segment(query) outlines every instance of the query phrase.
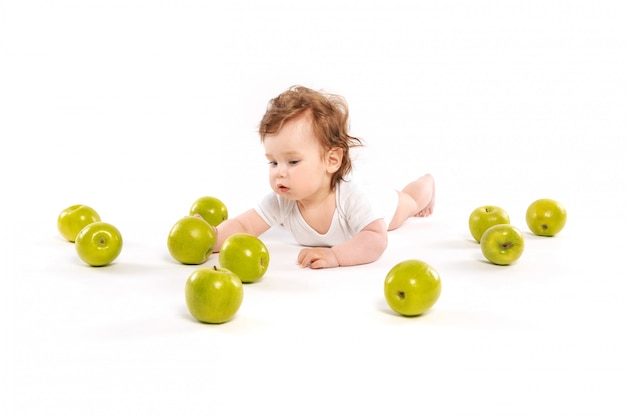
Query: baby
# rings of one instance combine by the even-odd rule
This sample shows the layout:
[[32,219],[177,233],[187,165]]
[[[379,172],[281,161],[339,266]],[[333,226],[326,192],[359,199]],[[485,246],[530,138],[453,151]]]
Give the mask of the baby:
[[259,236],[275,225],[282,225],[289,230],[300,245],[305,246],[299,253],[297,261],[300,266],[316,269],[365,264],[377,260],[387,247],[387,231],[397,229],[411,216],[426,217],[433,212],[435,197],[434,179],[427,174],[408,184],[400,191],[392,191],[382,204],[386,209],[377,206],[364,191],[346,178],[351,169],[350,148],[360,145],[362,141],[348,134],[348,106],[341,96],[318,92],[302,86],[294,86],[271,100],[260,124],[259,132],[269,166],[269,180],[272,192],[263,199],[258,206],[220,224],[217,228],[217,242],[215,252],[219,251],[224,240],[231,234],[241,232]]

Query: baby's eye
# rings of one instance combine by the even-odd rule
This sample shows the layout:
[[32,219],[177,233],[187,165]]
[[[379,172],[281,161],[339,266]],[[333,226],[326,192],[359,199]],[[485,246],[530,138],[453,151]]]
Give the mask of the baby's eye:
[[291,165],[295,165],[299,163],[301,161],[297,160],[293,160],[289,161],[290,166]]
[[277,166],[277,162],[273,161],[269,161],[268,164],[271,166]]

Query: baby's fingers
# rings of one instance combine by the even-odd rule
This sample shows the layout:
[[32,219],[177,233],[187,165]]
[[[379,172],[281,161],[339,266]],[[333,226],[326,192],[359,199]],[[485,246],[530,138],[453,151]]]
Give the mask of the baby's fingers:
[[[329,248],[314,248],[312,249],[303,249],[300,253],[298,257],[298,262],[301,268],[309,267],[313,269],[318,269],[339,266],[332,252]],[[334,262],[329,261],[332,259]]]
[[299,252],[297,260],[298,265],[302,268],[307,267],[310,262],[308,259],[308,249],[304,249]]

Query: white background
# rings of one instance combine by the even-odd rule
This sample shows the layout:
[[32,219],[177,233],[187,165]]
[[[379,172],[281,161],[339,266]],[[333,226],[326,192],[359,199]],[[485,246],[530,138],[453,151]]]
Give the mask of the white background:
[[[626,136],[626,3],[615,1],[418,1],[214,2],[179,0],[35,1],[0,1],[0,167],[2,194],[0,234],[1,414],[61,416],[285,415],[623,416],[625,379],[624,173],[620,144]],[[201,325],[190,317],[184,304],[183,285],[194,267],[176,264],[167,253],[166,234],[197,197],[211,194],[224,200],[233,216],[252,206],[269,190],[262,148],[255,130],[269,100],[295,83],[344,95],[350,105],[352,133],[368,144],[356,154],[356,178],[397,188],[427,171],[437,180],[437,206],[431,219],[413,219],[391,235],[388,251],[372,265],[318,271],[300,270],[294,263],[299,249],[283,231],[273,230],[263,237],[272,257],[269,271],[260,283],[245,286],[244,303],[233,321],[219,326]],[[56,217],[63,208],[76,203],[88,204],[123,232],[124,250],[114,264],[104,268],[88,268],[56,231]],[[382,283],[389,268],[409,257],[425,260],[441,272],[443,295],[427,315],[411,319],[393,315],[384,301]],[[484,261],[466,226],[470,211],[482,204],[501,205],[525,234],[527,251],[515,265],[499,268]],[[557,199],[568,208],[568,226],[554,239],[530,235],[523,216],[529,203],[542,196]]]

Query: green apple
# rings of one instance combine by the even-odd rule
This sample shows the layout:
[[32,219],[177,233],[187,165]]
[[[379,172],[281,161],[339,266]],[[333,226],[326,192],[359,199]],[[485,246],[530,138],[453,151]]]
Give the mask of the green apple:
[[507,212],[501,207],[490,205],[486,205],[474,209],[469,218],[469,227],[472,237],[478,242],[480,242],[481,237],[486,230],[492,226],[499,224],[509,224],[510,220]]
[[68,207],[61,211],[57,219],[57,227],[60,234],[67,240],[71,242],[75,242],[77,234],[88,224],[101,221],[99,214],[92,208],[88,206],[80,204],[76,204]]
[[481,251],[486,259],[496,265],[510,265],[519,259],[523,253],[524,249],[524,239],[521,231],[515,226],[508,224],[499,224],[491,227],[485,231],[480,241]]
[[243,300],[243,285],[240,279],[232,272],[226,269],[215,267],[209,268],[200,268],[193,272],[187,279],[185,289],[185,296],[186,304],[191,315],[201,322],[217,324],[229,321],[238,312]]
[[433,306],[439,298],[442,286],[440,277],[437,271],[431,266],[424,261],[411,259],[403,261],[395,265],[388,273],[384,282],[384,294],[389,307],[397,313],[404,316],[416,316],[422,314]]
[[117,228],[109,223],[101,222],[93,222],[84,227],[76,236],[75,247],[77,253],[81,260],[92,266],[104,266],[109,264],[115,260],[121,252],[123,244],[122,236]]
[[228,269],[235,273],[240,278],[243,283],[251,283],[260,280],[268,269],[270,256],[266,246],[259,238],[253,235],[244,233],[235,233],[226,238],[222,244],[219,254],[219,263],[221,267]]
[[555,235],[563,229],[566,223],[567,215],[565,207],[560,203],[552,199],[543,198],[537,200],[530,204],[526,212],[526,222],[530,230],[535,234],[541,236],[546,236],[550,237]]
[[172,257],[180,263],[192,265],[198,265],[207,261],[215,248],[216,242],[216,235],[212,226],[202,218],[191,216],[185,216],[175,223],[169,232],[167,242],[168,249]]
[[226,206],[222,201],[215,197],[209,196],[204,196],[196,200],[192,205],[189,212],[189,216],[199,215],[206,221],[213,226],[216,226],[228,219],[228,211]]

